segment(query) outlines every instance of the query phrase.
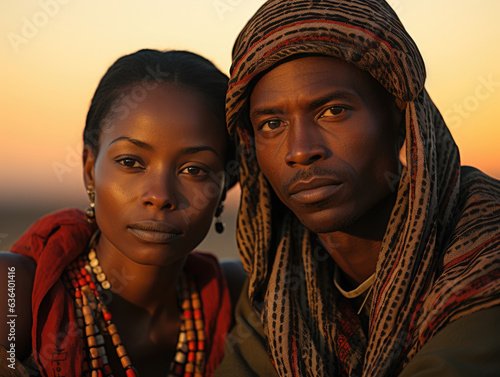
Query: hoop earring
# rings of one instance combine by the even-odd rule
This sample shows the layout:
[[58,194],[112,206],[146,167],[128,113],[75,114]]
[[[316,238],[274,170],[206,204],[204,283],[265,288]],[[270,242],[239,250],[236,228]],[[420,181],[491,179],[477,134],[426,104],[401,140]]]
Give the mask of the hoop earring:
[[87,220],[90,224],[91,223],[95,221],[95,190],[93,186],[89,185],[87,188],[87,194],[89,198],[90,202],[90,206],[86,209],[86,214]]
[[224,232],[225,226],[221,219],[221,215],[224,209],[224,206],[221,202],[217,208],[215,215],[216,219],[215,226],[215,230],[218,234],[222,234]]

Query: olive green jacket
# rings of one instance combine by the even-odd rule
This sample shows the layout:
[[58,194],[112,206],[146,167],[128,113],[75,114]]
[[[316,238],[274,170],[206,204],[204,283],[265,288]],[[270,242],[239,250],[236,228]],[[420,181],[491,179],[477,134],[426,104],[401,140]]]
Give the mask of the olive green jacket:
[[[500,377],[500,307],[494,307],[471,314],[451,323],[434,336],[428,343],[424,345],[411,361],[406,366],[399,377],[446,377],[450,376],[491,377]],[[268,352],[266,340],[258,315],[251,306],[246,294],[248,287],[246,283],[235,310],[236,324],[226,339],[225,355],[223,361],[216,370],[215,377],[247,377],[264,376],[268,377],[279,376],[275,370]]]

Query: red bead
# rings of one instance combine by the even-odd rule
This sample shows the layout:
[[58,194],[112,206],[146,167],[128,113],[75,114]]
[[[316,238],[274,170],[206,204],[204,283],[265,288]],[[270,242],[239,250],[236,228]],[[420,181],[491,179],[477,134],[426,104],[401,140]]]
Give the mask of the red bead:
[[82,296],[81,297],[81,293],[80,289],[76,289],[75,292],[75,298],[81,298]]
[[100,370],[98,370],[98,377],[103,377],[102,371]]
[[134,370],[132,369],[134,368],[130,368],[126,370],[126,376],[129,377],[137,377],[137,376]]
[[190,362],[194,362],[195,360],[195,353],[193,352],[189,352],[187,358],[188,361]]
[[98,297],[99,295],[98,291],[97,290],[93,290],[95,297]]
[[96,290],[97,288],[95,284],[96,283],[91,282],[90,281],[89,286],[92,290]]
[[196,342],[194,341],[189,341],[188,343],[188,347],[189,351],[195,351],[196,349]]
[[84,286],[87,284],[86,280],[83,278],[79,278],[78,281],[79,285],[83,287]]
[[201,319],[202,317],[202,311],[199,309],[195,309],[194,312],[194,318],[197,319]]
[[81,275],[86,276],[84,275],[88,275],[88,272],[83,266],[80,270]]
[[198,341],[198,350],[203,351],[205,350],[205,342],[203,341]]
[[103,316],[105,321],[109,321],[113,318],[112,317],[111,313],[107,312],[103,312]]
[[184,310],[184,314],[183,315],[185,319],[192,319],[192,314],[191,310]]
[[105,364],[107,365],[104,365],[103,369],[106,376],[110,375],[112,374],[112,370],[110,366],[111,365]]
[[86,281],[90,283],[91,281],[92,283],[92,277],[89,275],[85,275],[85,277]]
[[178,376],[181,376],[183,372],[184,366],[181,364],[176,364],[174,370],[174,374]]
[[73,279],[71,282],[74,288],[77,289],[79,288],[79,285],[77,280]]

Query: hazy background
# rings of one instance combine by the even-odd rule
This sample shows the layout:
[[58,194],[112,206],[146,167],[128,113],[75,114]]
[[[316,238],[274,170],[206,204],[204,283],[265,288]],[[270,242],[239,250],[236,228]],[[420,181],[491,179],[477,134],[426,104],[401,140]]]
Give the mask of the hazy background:
[[[7,249],[33,221],[43,214],[67,206],[86,208],[87,200],[83,185],[80,153],[82,149],[81,135],[90,99],[104,71],[120,56],[144,48],[192,50],[209,58],[222,70],[229,73],[231,47],[239,31],[263,1],[251,0],[147,0],[143,1],[51,0],[27,1],[3,0],[0,6],[0,83],[0,249]],[[475,166],[500,179],[500,22],[500,0],[390,0],[392,5],[421,50],[428,72],[427,89],[444,116],[461,151],[463,164]],[[222,256],[237,256],[234,236],[238,191],[231,192],[223,218],[227,226],[224,235],[210,234],[200,249],[211,250]]]

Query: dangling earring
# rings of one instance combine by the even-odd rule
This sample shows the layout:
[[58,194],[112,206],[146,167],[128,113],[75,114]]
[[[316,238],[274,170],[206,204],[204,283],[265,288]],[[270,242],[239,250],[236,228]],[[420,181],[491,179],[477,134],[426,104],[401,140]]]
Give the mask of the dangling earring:
[[87,194],[89,198],[90,202],[90,205],[88,209],[87,207],[86,214],[87,220],[90,224],[91,223],[95,221],[95,190],[93,186],[89,185],[87,188]]
[[225,228],[224,224],[221,219],[221,215],[223,211],[224,207],[224,206],[221,202],[217,208],[215,215],[216,219],[215,225],[215,229],[218,234],[222,234],[223,233]]

